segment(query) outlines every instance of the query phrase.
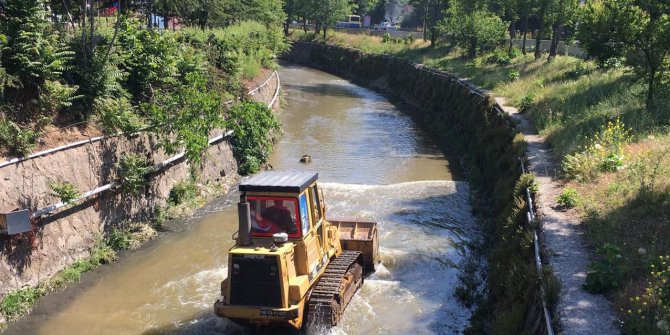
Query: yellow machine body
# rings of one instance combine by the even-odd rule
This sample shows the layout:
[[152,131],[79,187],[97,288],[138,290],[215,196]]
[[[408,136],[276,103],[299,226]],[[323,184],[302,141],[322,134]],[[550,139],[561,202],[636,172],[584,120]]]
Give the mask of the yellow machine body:
[[[316,181],[318,175],[305,173],[290,173],[288,182],[286,173],[267,172],[240,185],[241,203],[249,203],[251,222],[248,237],[242,232],[246,228],[241,220],[237,243],[229,250],[228,276],[221,284],[221,296],[214,306],[215,313],[241,324],[260,325],[284,325],[298,329],[302,327],[310,294],[330,263],[342,254],[343,250],[355,250],[363,252],[366,273],[374,270],[374,264],[379,261],[376,222],[326,221],[324,199]],[[289,209],[292,221],[289,228],[271,228],[271,223],[259,214],[270,212],[269,204],[273,202],[279,202]],[[347,280],[343,279],[341,292],[335,293],[343,295],[349,290]],[[277,233],[271,232],[286,229]]]

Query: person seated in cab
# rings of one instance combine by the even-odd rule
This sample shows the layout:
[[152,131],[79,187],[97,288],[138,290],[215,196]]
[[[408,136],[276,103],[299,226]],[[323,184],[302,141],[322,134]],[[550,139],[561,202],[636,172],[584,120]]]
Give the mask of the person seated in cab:
[[281,228],[285,232],[291,233],[295,233],[297,230],[292,218],[291,211],[283,205],[283,200],[274,200],[274,205],[263,210],[262,216],[270,220]]

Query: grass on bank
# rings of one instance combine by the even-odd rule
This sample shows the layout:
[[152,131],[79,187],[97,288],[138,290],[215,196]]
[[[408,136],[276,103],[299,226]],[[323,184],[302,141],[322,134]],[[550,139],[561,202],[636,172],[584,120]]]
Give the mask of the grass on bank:
[[[326,42],[360,49],[367,52],[390,54],[445,71],[466,79],[498,96],[507,98],[508,103],[531,115],[536,128],[553,146],[555,157],[568,168],[571,176],[587,176],[576,181],[567,179],[565,191],[557,200],[558,206],[566,209],[574,207],[577,214],[583,217],[586,230],[597,259],[591,264],[585,287],[590,291],[607,293],[619,309],[625,334],[670,334],[670,129],[670,102],[662,99],[655,110],[646,110],[644,100],[645,86],[635,80],[628,68],[616,66],[606,70],[600,69],[592,62],[569,56],[558,56],[553,63],[547,63],[546,56],[536,62],[530,52],[523,56],[518,50],[510,55],[506,49],[471,59],[464,58],[459,50],[443,45],[432,48],[420,40],[409,43],[384,42],[382,38],[363,35],[351,35],[334,32]],[[292,39],[324,42],[319,37],[295,30]],[[564,170],[554,172],[565,177]]]
[[104,241],[100,241],[91,251],[90,256],[85,259],[77,261],[49,279],[42,282],[36,287],[21,289],[13,292],[4,297],[0,302],[0,312],[5,317],[7,322],[12,322],[29,313],[40,298],[48,294],[62,289],[69,283],[79,281],[82,274],[96,268],[101,265],[114,261],[117,257],[116,251],[108,244]]

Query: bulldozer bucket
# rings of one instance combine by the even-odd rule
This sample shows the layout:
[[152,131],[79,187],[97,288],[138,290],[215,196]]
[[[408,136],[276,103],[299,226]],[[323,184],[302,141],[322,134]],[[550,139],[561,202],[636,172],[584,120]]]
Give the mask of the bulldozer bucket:
[[371,272],[375,271],[375,264],[379,262],[379,247],[377,229],[377,222],[343,221],[338,220],[332,221],[329,220],[333,226],[338,227],[340,241],[342,246],[343,250],[348,250],[359,251],[363,253],[365,265],[365,272]]

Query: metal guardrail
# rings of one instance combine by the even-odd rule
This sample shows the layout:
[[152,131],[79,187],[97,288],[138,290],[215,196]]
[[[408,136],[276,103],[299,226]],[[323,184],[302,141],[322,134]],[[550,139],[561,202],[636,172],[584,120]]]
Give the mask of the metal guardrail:
[[[113,188],[118,185],[116,182],[112,182],[96,188],[83,194],[71,202],[67,203],[60,202],[38,209],[30,214],[30,219],[35,219],[47,214],[50,214],[63,207],[76,204],[88,198]],[[184,157],[185,152],[182,152],[169,158],[164,161],[154,165],[148,173],[156,172],[161,170],[170,164]],[[211,145],[233,134],[232,129],[223,134],[210,139],[208,143]]]
[[[540,279],[540,288],[545,322],[548,335],[555,335],[554,331],[552,327],[552,317],[546,302],[546,294],[542,270],[542,264],[537,229],[534,229],[533,233],[534,255],[534,259],[538,275]],[[535,208],[530,190],[528,187],[524,190],[526,195],[525,199],[528,206],[528,211],[526,212],[526,216],[529,226],[536,220]],[[523,158],[520,157],[522,173],[526,174],[526,171]]]

